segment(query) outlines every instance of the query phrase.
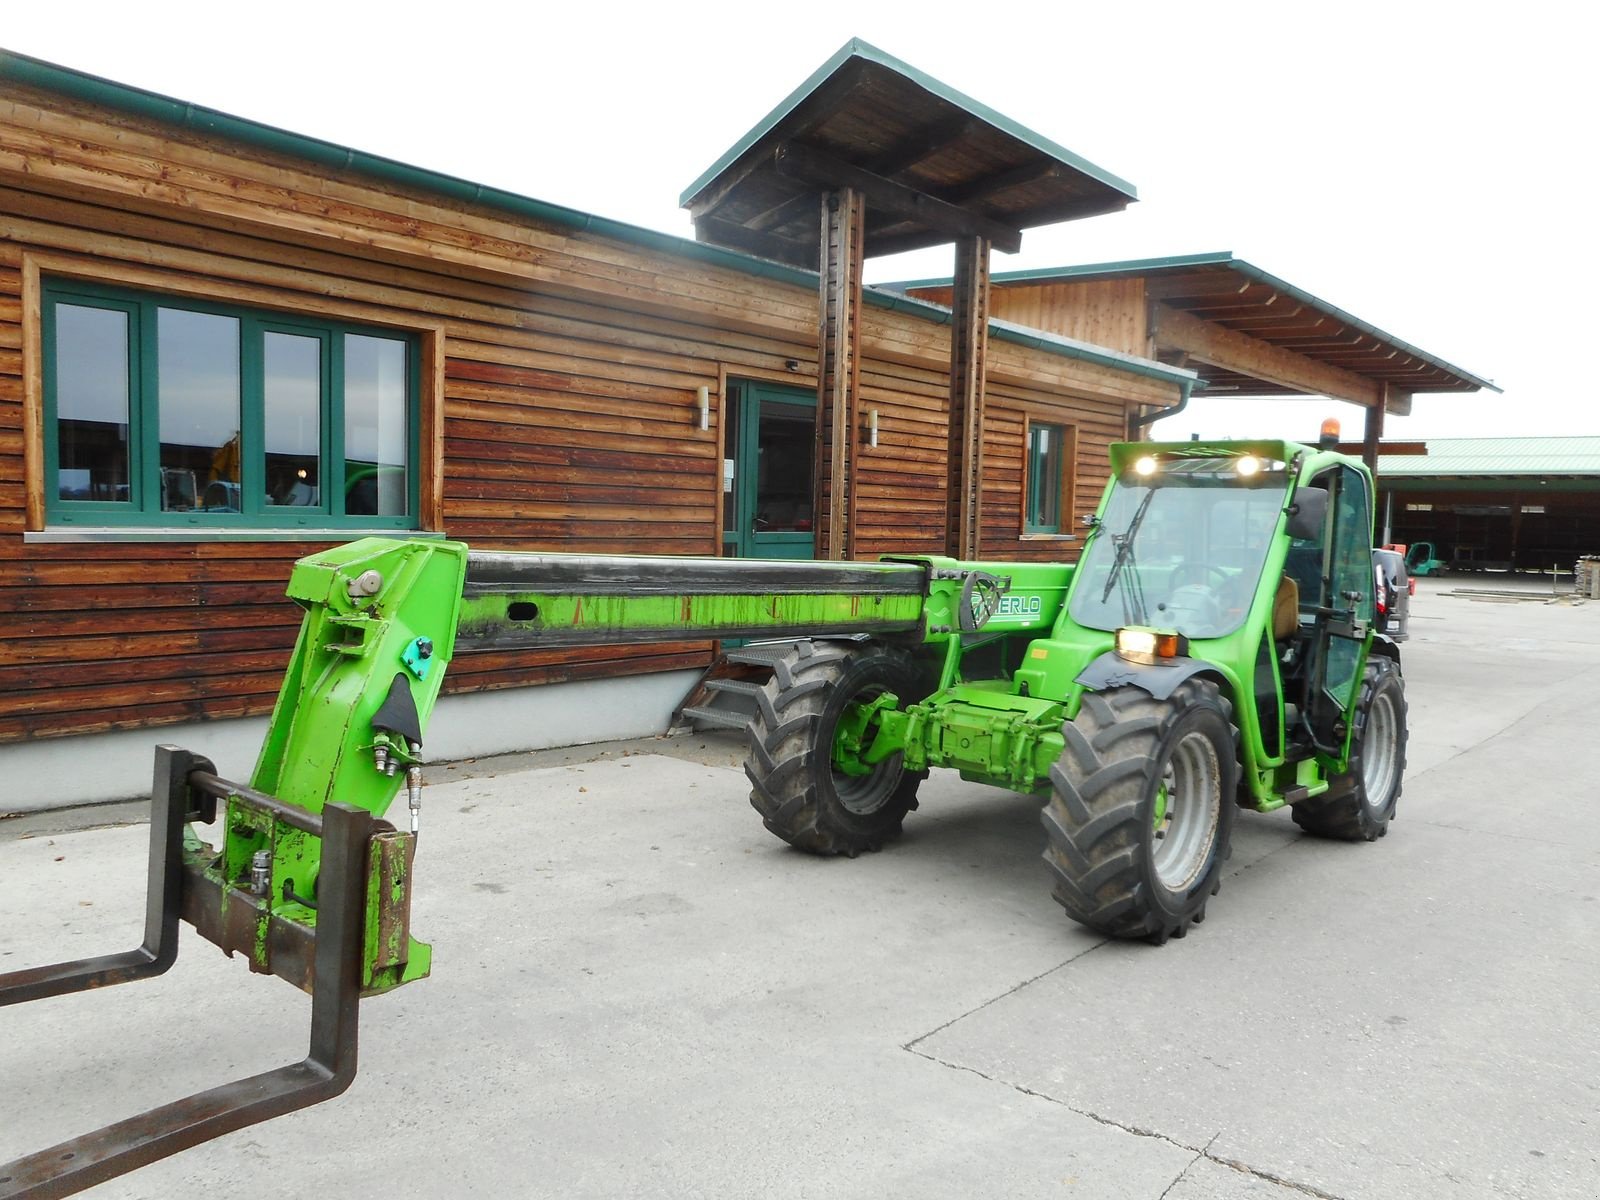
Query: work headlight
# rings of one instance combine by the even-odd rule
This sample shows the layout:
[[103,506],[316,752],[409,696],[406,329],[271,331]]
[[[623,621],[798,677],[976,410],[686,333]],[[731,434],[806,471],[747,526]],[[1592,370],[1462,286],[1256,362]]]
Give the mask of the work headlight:
[[1126,627],[1116,631],[1114,644],[1116,653],[1127,661],[1147,665],[1154,665],[1163,659],[1173,659],[1186,655],[1188,650],[1187,639],[1175,632],[1163,632],[1144,628]]

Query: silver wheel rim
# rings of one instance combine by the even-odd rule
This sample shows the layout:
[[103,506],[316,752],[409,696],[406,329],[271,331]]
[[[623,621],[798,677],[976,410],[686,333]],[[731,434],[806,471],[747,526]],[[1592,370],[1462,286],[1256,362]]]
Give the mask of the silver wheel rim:
[[1195,731],[1183,737],[1174,748],[1157,786],[1166,788],[1167,801],[1162,821],[1153,828],[1152,855],[1154,873],[1162,886],[1173,892],[1185,891],[1195,883],[1207,865],[1220,816],[1221,797],[1221,769],[1215,747],[1206,735]]
[[1362,780],[1368,808],[1380,812],[1388,803],[1393,791],[1398,769],[1398,718],[1392,697],[1381,691],[1373,700],[1368,713],[1362,746]]
[[832,774],[833,785],[840,803],[847,811],[858,816],[870,816],[886,804],[898,785],[901,773],[901,756],[898,754],[876,765],[869,775],[853,776],[834,770]]

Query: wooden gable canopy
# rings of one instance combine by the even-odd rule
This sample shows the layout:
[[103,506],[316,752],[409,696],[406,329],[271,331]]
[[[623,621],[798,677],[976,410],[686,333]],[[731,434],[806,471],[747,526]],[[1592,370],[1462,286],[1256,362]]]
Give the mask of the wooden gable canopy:
[[1196,369],[1204,382],[1206,396],[1224,393],[1243,396],[1328,395],[1372,408],[1385,404],[1394,412],[1402,409],[1411,394],[1500,390],[1497,386],[1397,338],[1227,252],[1082,266],[993,276],[994,285],[1143,278],[1156,358]]
[[776,108],[682,194],[699,240],[814,269],[819,259],[819,194],[847,187],[862,193],[866,202],[865,255],[882,255],[978,237],[1009,253],[1018,250],[1023,228],[1118,211],[1137,198],[1133,186],[864,42],[852,40]]

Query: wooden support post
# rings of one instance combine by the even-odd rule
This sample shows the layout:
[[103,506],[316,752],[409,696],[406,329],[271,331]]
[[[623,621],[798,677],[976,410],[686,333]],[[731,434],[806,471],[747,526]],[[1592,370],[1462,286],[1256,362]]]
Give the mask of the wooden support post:
[[984,424],[985,366],[989,313],[990,243],[982,237],[966,237],[957,242],[952,301],[950,391],[947,461],[946,553],[956,558],[975,559],[980,555],[983,433]]
[[819,277],[819,346],[815,476],[816,556],[820,559],[849,559],[853,553],[855,440],[859,367],[861,289],[865,220],[865,198],[858,190],[844,188],[821,195],[821,234]]
[[1376,479],[1378,472],[1378,461],[1379,447],[1384,421],[1385,410],[1389,397],[1390,384],[1380,384],[1377,402],[1366,409],[1363,439],[1362,458]]

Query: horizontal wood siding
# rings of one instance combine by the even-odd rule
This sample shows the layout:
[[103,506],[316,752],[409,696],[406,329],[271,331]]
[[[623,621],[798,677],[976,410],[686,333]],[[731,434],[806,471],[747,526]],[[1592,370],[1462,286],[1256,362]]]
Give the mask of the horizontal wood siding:
[[[720,547],[720,400],[714,400],[711,430],[697,428],[695,392],[731,376],[815,381],[816,290],[652,249],[376,185],[5,84],[0,87],[0,605],[12,675],[0,696],[0,741],[270,712],[300,615],[281,595],[293,560],[329,542],[26,543],[28,478],[24,461],[25,344],[24,258],[54,272],[259,307],[439,331],[442,448],[424,443],[443,532],[482,548],[712,554]],[[859,456],[857,554],[940,548],[948,327],[871,307],[863,312],[862,407],[879,409],[880,445]],[[1021,405],[1068,412],[1080,423],[1080,456],[1101,458],[1127,403],[1171,401],[1170,386],[1013,345],[991,347],[991,481],[986,492],[986,553],[1028,556],[1017,516]],[[452,665],[448,690],[474,691],[704,665],[707,642],[630,649],[462,654]],[[1080,506],[1094,472],[1079,469]]]
[[[1110,409],[1103,401],[1061,393],[1049,394],[991,382],[988,390],[985,432],[985,463],[982,514],[984,556],[999,559],[1069,562],[1077,560],[1082,540],[1082,518],[1095,510],[1109,476],[1108,446],[1124,437],[1121,409]],[[1062,497],[1061,536],[1023,534],[1023,501],[1027,463],[1024,419],[1029,417],[1036,421],[1073,427],[1076,432],[1076,465],[1072,495]]]
[[[997,283],[992,287],[991,315],[998,319],[1139,356],[1149,356],[1148,311],[1143,278],[1041,283]],[[950,287],[913,288],[912,295],[946,306],[950,305]]]

